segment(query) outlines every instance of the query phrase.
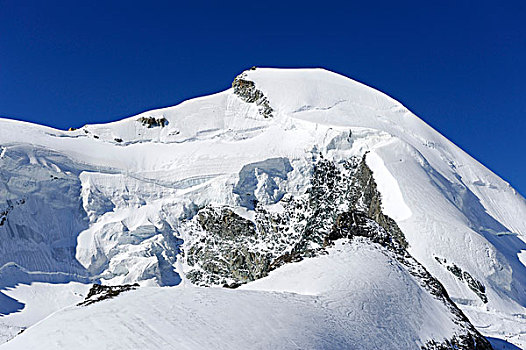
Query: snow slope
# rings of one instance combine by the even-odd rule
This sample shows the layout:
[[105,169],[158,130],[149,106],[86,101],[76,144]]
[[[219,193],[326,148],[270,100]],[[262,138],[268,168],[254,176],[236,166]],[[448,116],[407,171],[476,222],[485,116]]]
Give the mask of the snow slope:
[[[209,204],[233,207],[238,215],[254,219],[253,199],[277,211],[284,194],[299,196],[307,191],[313,160],[321,155],[336,162],[369,152],[366,158],[383,198],[383,211],[397,222],[409,244],[409,252],[444,285],[452,299],[483,334],[526,346],[526,242],[526,202],[514,189],[390,97],[353,80],[322,69],[257,69],[244,72],[243,77],[265,96],[273,110],[272,117],[265,118],[258,103],[248,103],[231,89],[220,93],[187,101],[177,106],[148,112],[109,124],[90,125],[68,132],[0,118],[0,221],[5,218],[0,228],[0,315],[0,330],[8,339],[19,329],[34,324],[35,318],[14,317],[31,311],[31,301],[17,296],[17,290],[43,284],[67,288],[73,283],[103,282],[112,285],[139,281],[144,286],[172,286],[184,284],[188,267],[180,254],[185,242],[193,239],[185,224],[201,208]],[[194,307],[191,298],[223,298],[217,313],[226,311],[237,293],[246,305],[254,294],[259,306],[278,298],[293,311],[295,303],[310,303],[312,295],[332,295],[330,290],[300,290],[335,285],[328,281],[309,287],[289,277],[302,274],[287,264],[268,277],[246,287],[302,294],[297,296],[201,289],[144,289],[164,295],[184,293],[188,307]],[[147,292],[139,290],[106,303],[122,308],[129,302],[130,314]],[[451,273],[455,265],[485,287],[486,304],[465,279]],[[53,326],[44,320],[19,338],[36,341]],[[431,335],[408,325],[409,338],[415,343]],[[88,312],[72,308],[51,316],[65,320]],[[370,283],[386,276],[363,273],[346,277]],[[317,271],[317,264],[302,264],[306,278]],[[370,320],[370,327],[352,336],[373,334],[378,320]],[[164,126],[147,126],[141,118],[162,119]],[[422,299],[422,310],[439,307]],[[427,330],[439,329],[442,338],[447,331],[429,323]],[[291,167],[275,165],[277,159],[284,159]],[[410,288],[406,283],[393,282],[399,289]],[[106,325],[120,320],[98,320]],[[73,300],[65,298],[59,309]],[[403,299],[390,310],[405,304]],[[345,307],[355,308],[354,300]],[[154,320],[136,319],[148,324]],[[162,305],[151,299],[152,305]]]
[[447,309],[420,288],[400,264],[392,264],[379,246],[356,241],[351,244],[340,242],[327,255],[287,266],[264,278],[246,286],[245,290],[233,290],[214,288],[179,287],[171,288],[144,288],[124,294],[118,298],[83,307],[69,307],[30,328],[2,348],[8,349],[83,349],[104,348],[151,349],[168,348],[189,349],[334,349],[338,348],[359,349],[419,349],[430,337],[438,339],[451,335],[456,326],[448,317]]

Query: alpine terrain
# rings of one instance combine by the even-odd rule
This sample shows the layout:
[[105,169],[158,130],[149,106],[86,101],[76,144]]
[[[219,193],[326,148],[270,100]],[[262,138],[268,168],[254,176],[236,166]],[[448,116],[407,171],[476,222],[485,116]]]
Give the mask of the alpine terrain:
[[228,90],[107,124],[85,126],[67,131],[0,118],[0,349],[465,349],[517,349],[526,347],[526,201],[513,188],[387,95],[340,75],[321,69],[287,69],[253,68],[237,76]]

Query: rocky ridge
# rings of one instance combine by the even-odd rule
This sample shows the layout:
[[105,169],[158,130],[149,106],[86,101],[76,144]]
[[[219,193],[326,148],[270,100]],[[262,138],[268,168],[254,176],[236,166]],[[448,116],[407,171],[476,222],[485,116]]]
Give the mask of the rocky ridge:
[[[232,85],[235,94],[239,96],[242,100],[248,103],[255,103],[259,108],[259,113],[266,118],[272,117],[274,110],[270,105],[269,101],[262,91],[257,89],[254,82],[247,79],[246,73],[244,72],[236,77],[233,82]],[[254,66],[252,69],[253,70],[257,69]]]
[[435,257],[436,260],[455,276],[458,280],[465,282],[474,293],[480,298],[483,303],[488,303],[488,299],[486,293],[486,289],[484,285],[473,277],[467,271],[463,271],[460,267],[455,264],[448,263],[446,259],[437,257]]
[[451,300],[442,284],[406,251],[408,245],[402,232],[396,223],[382,212],[381,195],[378,191],[372,173],[365,160],[366,154],[361,158],[355,157],[338,164],[321,156],[313,167],[310,187],[305,195],[298,198],[287,195],[280,201],[283,206],[282,212],[270,212],[264,205],[256,204],[254,222],[235,213],[232,208],[208,206],[200,210],[194,219],[188,223],[187,229],[195,239],[186,243],[185,254],[186,263],[192,268],[185,276],[195,284],[204,286],[219,285],[235,288],[242,284],[264,277],[272,270],[284,264],[325,253],[325,249],[338,239],[352,239],[356,237],[364,237],[385,247],[385,253],[400,262],[419,283],[425,289],[437,299],[444,303],[455,317],[455,322],[465,331],[443,342],[430,341],[422,349],[436,350],[447,349],[491,349],[491,345],[471,324],[464,314]]
[[369,237],[402,252],[408,245],[403,234],[394,221],[382,213],[380,194],[377,189],[371,171],[365,162],[365,156],[361,159],[356,157],[338,164],[321,157],[312,168],[311,185],[306,194],[297,198],[287,193],[280,201],[281,211],[273,211],[261,203],[256,203],[254,209],[255,217],[253,222],[235,213],[232,208],[208,206],[200,210],[194,219],[189,222],[184,230],[190,232],[191,241],[186,243],[185,255],[187,264],[193,268],[186,276],[194,283],[200,285],[216,285],[236,286],[265,276],[270,271],[287,262],[296,261],[322,253],[324,248],[336,239],[357,236]]
[[124,292],[136,289],[140,286],[137,282],[133,284],[113,286],[107,286],[99,284],[94,284],[89,291],[84,301],[83,301],[76,306],[87,306],[97,302],[113,298]]

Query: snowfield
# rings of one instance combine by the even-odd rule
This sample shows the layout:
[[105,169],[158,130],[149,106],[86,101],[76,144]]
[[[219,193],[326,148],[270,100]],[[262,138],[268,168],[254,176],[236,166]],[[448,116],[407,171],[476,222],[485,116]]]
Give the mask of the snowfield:
[[7,349],[117,349],[152,349],[167,348],[190,349],[333,349],[341,348],[356,349],[419,349],[430,336],[437,339],[451,335],[455,326],[448,317],[446,308],[424,292],[398,263],[392,264],[380,247],[360,242],[347,243],[339,242],[328,255],[289,265],[267,277],[247,285],[243,290],[231,290],[219,288],[202,288],[189,286],[156,288],[147,287],[126,293],[114,299],[83,307],[66,308],[37,324],[3,347]]
[[[504,340],[526,349],[526,200],[508,184],[387,95],[338,74],[321,69],[281,69],[259,68],[242,73],[246,89],[254,96],[244,97],[232,89],[108,124],[88,125],[73,131],[63,131],[19,121],[0,119],[0,337],[1,349],[148,348],[215,349],[219,348],[394,349],[418,349],[428,341],[450,339],[459,329],[450,310],[435,298],[383,247],[363,239],[339,240],[324,254],[279,267],[262,278],[233,290],[219,287],[205,288],[193,286],[185,274],[192,268],[184,249],[197,239],[189,224],[205,206],[224,206],[250,222],[256,221],[255,202],[272,212],[283,213],[286,199],[308,194],[314,160],[327,159],[337,164],[354,156],[365,157],[382,198],[382,211],[397,222],[408,243],[408,252],[440,281],[453,301],[484,336],[491,337],[496,349]],[[74,306],[86,296],[91,283],[115,285],[140,282],[141,288],[89,306]]]

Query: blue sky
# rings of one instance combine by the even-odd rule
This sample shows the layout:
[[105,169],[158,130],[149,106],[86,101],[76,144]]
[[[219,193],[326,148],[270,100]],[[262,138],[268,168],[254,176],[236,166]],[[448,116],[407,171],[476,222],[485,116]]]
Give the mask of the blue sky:
[[34,1],[0,0],[0,116],[24,120],[61,128],[114,120],[154,108],[174,105],[186,99],[226,89],[239,72],[252,66],[299,67],[324,67],[351,77],[381,90],[399,100],[424,120],[517,188],[522,194],[526,194],[526,1],[431,1],[425,2],[383,1],[311,2],[307,1],[207,2],[185,5],[178,1]]

